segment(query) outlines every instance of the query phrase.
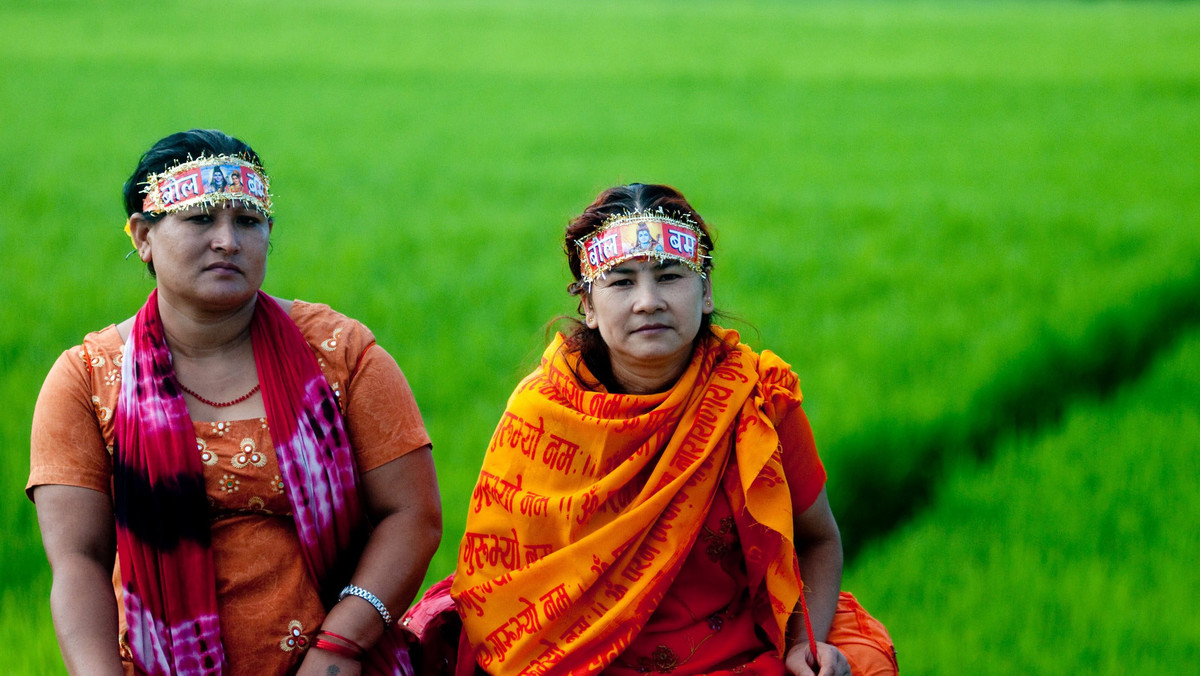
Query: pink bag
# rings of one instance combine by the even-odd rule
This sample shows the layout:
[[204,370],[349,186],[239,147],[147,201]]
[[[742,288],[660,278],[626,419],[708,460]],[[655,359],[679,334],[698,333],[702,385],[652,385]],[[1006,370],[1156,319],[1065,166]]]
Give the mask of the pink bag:
[[450,592],[454,574],[428,588],[420,600],[405,613],[401,623],[416,636],[416,643],[411,651],[413,665],[417,676],[472,676],[483,671],[477,669],[471,657],[472,653]]

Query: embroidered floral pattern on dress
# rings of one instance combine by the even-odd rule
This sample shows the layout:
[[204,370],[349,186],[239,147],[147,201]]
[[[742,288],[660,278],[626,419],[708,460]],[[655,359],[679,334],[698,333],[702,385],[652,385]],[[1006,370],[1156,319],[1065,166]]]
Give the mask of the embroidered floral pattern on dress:
[[279,474],[273,476],[271,483],[272,490],[277,494],[283,494],[285,490],[285,486]]
[[207,466],[212,466],[217,464],[218,460],[216,453],[209,449],[206,440],[200,437],[196,437],[197,449],[200,454],[200,458],[202,463]]
[[719,530],[714,532],[705,525],[701,533],[706,546],[705,553],[712,562],[721,562],[730,552],[734,551],[734,547],[738,544],[735,529],[735,522],[733,517],[723,517],[720,522]]
[[[79,355],[87,367],[89,374],[93,374],[98,369],[103,368],[106,363],[106,359],[101,355],[91,355],[85,348],[81,348]],[[119,382],[119,368],[115,376],[111,370],[107,373],[104,379],[105,384],[111,386],[116,382]]]
[[106,385],[113,386],[117,386],[121,380],[120,370],[116,369],[112,369],[106,375],[104,381]]
[[[687,655],[682,657],[670,646],[662,644],[658,645],[649,656],[638,657],[636,667],[627,662],[619,662],[627,667],[631,667],[639,673],[671,673],[689,662],[700,648],[723,629],[730,607],[727,606],[705,618],[710,633],[696,641],[694,635],[687,639],[689,651]],[[744,665],[728,668],[735,673],[740,673],[744,669]],[[689,608],[693,622],[700,622]]]
[[715,632],[719,631],[722,629],[724,622],[724,616],[719,612],[713,614],[708,617],[708,624],[711,630]]
[[212,433],[222,437],[231,427],[231,423],[227,422],[212,422],[211,425]]
[[240,444],[240,450],[231,461],[233,466],[240,469],[250,465],[260,468],[265,466],[267,462],[266,456],[257,450],[255,442],[252,438],[244,438]]
[[655,650],[651,656],[642,660],[639,666],[638,671],[642,673],[671,673],[681,664],[678,655],[671,649],[664,645],[660,645]]
[[128,642],[128,630],[120,632],[118,644],[119,648],[119,654],[122,659],[126,661],[132,662],[134,656],[133,655],[131,647]]
[[92,403],[98,419],[101,423],[106,423],[111,419],[112,411],[110,408],[102,406],[102,402],[101,398],[97,396],[92,396]]
[[261,512],[265,511],[265,502],[263,498],[255,496],[248,499],[248,508],[252,511]]
[[220,484],[221,491],[228,493],[237,492],[240,488],[240,480],[233,476],[227,474],[222,477]]
[[288,652],[295,650],[304,650],[308,645],[308,637],[304,634],[301,622],[297,620],[292,620],[288,626],[288,632],[279,643],[281,650]]
[[328,352],[332,352],[338,347],[340,334],[344,330],[341,326],[333,330],[331,338],[327,339],[321,343],[321,348]]

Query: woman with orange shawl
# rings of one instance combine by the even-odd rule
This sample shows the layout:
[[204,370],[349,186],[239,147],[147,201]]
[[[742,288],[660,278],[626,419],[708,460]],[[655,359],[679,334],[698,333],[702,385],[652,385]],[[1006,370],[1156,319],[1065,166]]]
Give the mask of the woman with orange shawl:
[[[809,675],[886,674],[897,671],[887,631],[847,594],[839,594],[842,559],[840,536],[824,490],[825,475],[803,410],[797,376],[772,352],[755,353],[732,331],[712,325],[712,242],[706,224],[679,192],[667,186],[635,184],[607,189],[567,227],[565,248],[584,319],[546,348],[539,367],[517,386],[487,450],[469,512],[451,593],[464,624],[463,651],[488,674],[630,674],[645,673]],[[638,232],[647,229],[662,249],[638,249]]]

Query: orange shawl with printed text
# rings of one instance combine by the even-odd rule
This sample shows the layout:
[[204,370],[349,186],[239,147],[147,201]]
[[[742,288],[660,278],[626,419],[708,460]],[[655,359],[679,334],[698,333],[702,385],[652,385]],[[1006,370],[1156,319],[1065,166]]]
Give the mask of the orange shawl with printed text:
[[714,327],[696,350],[686,371],[669,391],[650,395],[613,394],[580,383],[593,381],[578,353],[567,352],[560,334],[544,352],[541,365],[518,385],[490,442],[472,498],[452,592],[478,664],[491,674],[599,673],[625,649],[656,608],[689,553],[726,472],[737,472],[739,480],[725,482],[742,542],[756,621],[782,655],[787,622],[798,601],[801,587],[792,536],[792,505],[782,466],[776,424],[801,403],[798,380],[787,364],[768,351],[758,355],[739,342],[738,333]]

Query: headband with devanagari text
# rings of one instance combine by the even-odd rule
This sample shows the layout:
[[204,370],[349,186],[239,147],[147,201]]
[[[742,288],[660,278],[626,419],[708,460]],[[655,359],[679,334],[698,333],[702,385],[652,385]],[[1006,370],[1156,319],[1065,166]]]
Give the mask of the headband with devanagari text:
[[219,155],[214,157],[205,157],[181,163],[161,173],[148,175],[142,211],[148,214],[173,213],[199,206],[213,206],[220,203],[236,200],[244,202],[270,217],[273,213],[268,177],[261,167],[243,158],[229,155]]
[[577,242],[580,250],[581,275],[583,283],[590,284],[624,261],[638,257],[650,257],[660,260],[677,260],[701,275],[705,275],[705,262],[708,258],[707,252],[701,241],[701,230],[688,219],[669,216],[662,212],[635,212],[616,215],[606,220],[596,231]]

